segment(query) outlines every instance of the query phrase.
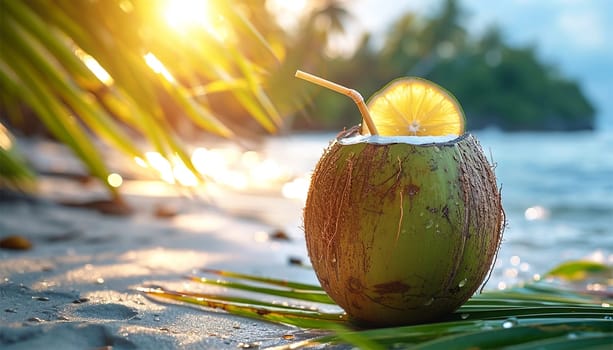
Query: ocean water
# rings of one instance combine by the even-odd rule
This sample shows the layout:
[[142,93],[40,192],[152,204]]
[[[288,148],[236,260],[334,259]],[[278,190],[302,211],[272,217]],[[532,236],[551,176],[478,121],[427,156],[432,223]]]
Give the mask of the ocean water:
[[613,182],[613,133],[554,133],[550,134],[532,133],[504,134],[489,132],[477,135],[486,151],[491,153],[495,162],[498,181],[502,187],[503,203],[508,219],[508,226],[499,259],[498,266],[504,276],[512,281],[516,270],[520,279],[530,274],[541,274],[563,261],[588,257],[611,264],[613,260]]
[[[481,131],[475,133],[488,157],[493,160],[498,182],[502,189],[503,206],[506,212],[508,224],[492,277],[487,288],[503,288],[517,282],[537,278],[561,262],[585,258],[613,264],[613,132],[545,133],[504,133],[496,131]],[[333,134],[311,134],[272,138],[267,145],[267,152],[279,162],[299,173],[311,171]]]

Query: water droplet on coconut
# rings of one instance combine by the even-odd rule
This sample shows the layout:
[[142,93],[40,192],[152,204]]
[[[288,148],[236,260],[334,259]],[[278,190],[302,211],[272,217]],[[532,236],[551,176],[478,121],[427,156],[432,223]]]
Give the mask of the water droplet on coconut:
[[424,306],[428,306],[430,305],[434,302],[434,298],[432,297],[428,299],[424,302],[423,306],[424,304]]
[[426,229],[428,229],[432,227],[434,223],[433,222],[432,220],[428,220],[428,221],[425,226]]
[[515,326],[519,323],[517,318],[513,317],[512,317],[510,318],[509,318],[502,323],[502,328],[509,329],[507,328],[511,328]]
[[465,286],[467,282],[467,279],[465,278],[459,282],[458,287],[461,288]]
[[460,316],[462,320],[464,320],[468,319],[470,315],[465,313],[466,314],[461,314]]
[[155,315],[153,319],[154,321],[159,322],[161,320],[160,316],[156,315]]

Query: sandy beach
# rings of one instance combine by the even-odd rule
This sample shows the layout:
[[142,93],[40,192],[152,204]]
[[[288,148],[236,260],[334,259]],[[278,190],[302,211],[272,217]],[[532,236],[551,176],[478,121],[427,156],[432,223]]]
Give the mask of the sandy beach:
[[[316,336],[315,332],[231,315],[226,312],[165,302],[148,298],[137,288],[155,286],[178,290],[224,293],[225,289],[188,282],[185,275],[199,273],[202,268],[226,270],[317,284],[314,272],[304,266],[309,264],[302,228],[302,202],[299,197],[309,183],[305,175],[314,166],[331,135],[305,135],[269,139],[258,151],[237,151],[232,145],[221,144],[216,152],[202,153],[205,169],[219,172],[206,174],[218,180],[201,187],[188,189],[168,184],[115,153],[106,152],[107,162],[125,177],[120,190],[133,212],[129,215],[109,215],[98,212],[116,207],[99,205],[108,195],[98,183],[68,177],[64,174],[83,174],[82,167],[65,148],[45,142],[21,140],[21,145],[34,167],[45,174],[60,173],[64,176],[40,176],[36,196],[27,196],[5,191],[0,192],[0,238],[16,234],[30,241],[33,247],[28,250],[0,250],[0,348],[5,349],[151,349],[213,349],[264,348]],[[525,143],[522,135],[485,134],[481,137],[486,148],[491,146],[498,162],[497,173],[503,186],[503,201],[510,223],[486,289],[503,289],[543,273],[565,260],[587,258],[611,264],[611,236],[606,234],[611,212],[607,162],[575,155],[583,148],[567,146],[564,160],[547,163],[547,152],[538,168],[521,154],[539,146]],[[582,142],[589,148],[609,143],[611,138],[595,139],[587,134]],[[555,135],[545,141],[556,145],[550,152],[558,152],[565,139]],[[567,187],[575,179],[587,177],[595,180],[580,186]],[[572,171],[558,172],[561,165],[581,159]],[[73,204],[93,202],[89,209]],[[599,172],[594,172],[593,164],[599,164]]]
[[[233,316],[224,312],[158,302],[145,297],[137,287],[158,285],[176,289],[205,288],[185,281],[184,276],[205,267],[223,269],[313,282],[314,276],[310,270],[289,264],[307,258],[295,226],[287,240],[274,239],[274,233],[285,229],[282,224],[272,225],[245,212],[229,212],[207,201],[185,198],[170,187],[165,188],[165,196],[147,196],[127,195],[126,199],[135,212],[129,216],[110,216],[92,210],[61,206],[53,202],[68,194],[71,198],[90,197],[100,191],[88,189],[88,196],[79,196],[84,190],[81,184],[43,177],[40,184],[45,195],[37,199],[6,192],[0,193],[0,236],[17,235],[27,238],[32,244],[32,249],[22,251],[0,250],[0,346],[4,349],[97,349],[102,348],[125,349],[157,349],[194,348],[225,349],[265,347],[282,344],[308,336],[296,328]],[[246,198],[231,198],[229,194],[225,200],[243,202]],[[274,199],[265,206],[274,211]]]

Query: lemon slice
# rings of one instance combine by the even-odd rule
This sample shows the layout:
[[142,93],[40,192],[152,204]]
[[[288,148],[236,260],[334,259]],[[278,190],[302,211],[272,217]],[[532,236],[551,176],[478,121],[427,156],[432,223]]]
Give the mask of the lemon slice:
[[[413,77],[396,79],[371,97],[368,103],[368,111],[380,136],[401,136],[406,135],[425,136],[463,135],[465,126],[465,118],[461,107],[455,98],[443,88],[434,83],[424,79]],[[363,127],[362,134],[369,134],[368,129]]]

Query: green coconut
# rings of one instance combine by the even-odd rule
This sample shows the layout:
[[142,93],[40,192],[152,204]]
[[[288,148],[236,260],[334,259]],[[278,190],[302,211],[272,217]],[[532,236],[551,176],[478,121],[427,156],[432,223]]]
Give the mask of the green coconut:
[[494,172],[475,137],[465,134],[454,139],[424,144],[414,144],[402,142],[380,143],[382,137],[363,137],[356,141],[352,131],[338,136],[323,154],[313,174],[304,212],[304,226],[309,257],[321,285],[334,301],[354,320],[373,325],[413,324],[435,320],[454,311],[471,297],[484,282],[491,268],[501,241],[505,220]]

